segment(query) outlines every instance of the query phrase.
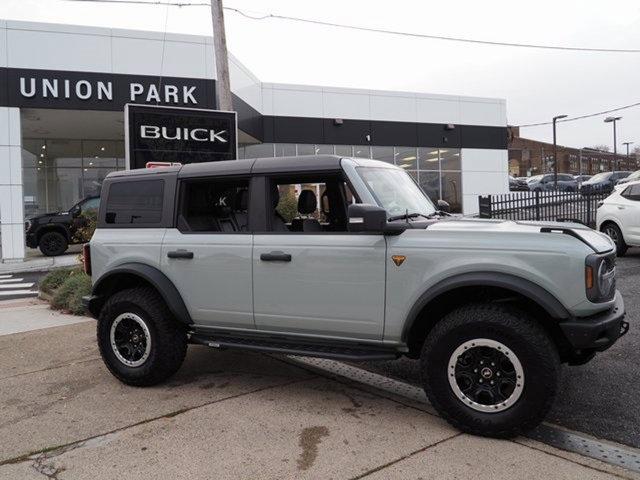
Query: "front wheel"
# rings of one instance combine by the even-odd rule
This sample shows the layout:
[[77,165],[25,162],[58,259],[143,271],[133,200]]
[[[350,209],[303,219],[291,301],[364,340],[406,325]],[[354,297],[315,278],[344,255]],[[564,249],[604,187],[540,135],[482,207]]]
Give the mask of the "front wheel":
[[174,374],[180,367],[186,354],[187,344],[186,332],[174,319],[160,296],[152,288],[132,288],[115,293],[110,297],[100,312],[97,327],[97,339],[102,358],[110,372],[123,383],[136,386],[147,386],[157,384]]
[[610,237],[614,243],[616,247],[616,253],[619,258],[625,255],[628,249],[628,247],[624,240],[622,233],[618,226],[616,224],[609,222],[604,225],[601,229],[603,233],[604,233]]
[[51,231],[43,234],[39,241],[39,248],[42,253],[47,256],[57,256],[62,254],[68,249],[68,242],[65,236],[61,233],[57,231]]
[[538,425],[550,409],[556,393],[560,367],[559,355],[554,344],[542,327],[524,313],[504,305],[476,304],[458,308],[444,317],[429,334],[423,347],[421,358],[421,370],[425,392],[435,409],[448,421],[460,430],[477,435],[503,438],[515,436]]

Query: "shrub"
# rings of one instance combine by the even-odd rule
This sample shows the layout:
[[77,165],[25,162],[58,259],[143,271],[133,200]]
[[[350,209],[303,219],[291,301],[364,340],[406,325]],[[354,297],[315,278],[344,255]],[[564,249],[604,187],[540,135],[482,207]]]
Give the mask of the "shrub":
[[68,310],[71,314],[80,315],[86,312],[82,304],[82,297],[91,294],[91,278],[83,272],[75,269],[62,284],[55,293],[51,303],[53,308]]
[[277,211],[287,223],[297,216],[298,212],[297,207],[298,202],[294,190],[289,190],[281,193],[281,194],[279,203],[277,207]]
[[58,289],[71,274],[74,269],[68,268],[59,268],[51,271],[40,280],[39,285],[39,289],[43,292],[47,293],[51,293],[55,290]]
[[89,242],[93,235],[95,231],[97,224],[97,210],[90,210],[81,213],[79,217],[79,222],[80,227],[76,231],[73,236],[74,242],[79,243],[85,243]]

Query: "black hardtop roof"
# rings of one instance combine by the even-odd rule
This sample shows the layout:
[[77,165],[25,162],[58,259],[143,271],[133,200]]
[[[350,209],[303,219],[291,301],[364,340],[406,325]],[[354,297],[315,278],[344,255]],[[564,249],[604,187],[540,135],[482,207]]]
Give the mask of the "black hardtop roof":
[[246,175],[253,174],[290,173],[311,172],[327,170],[339,170],[342,157],[335,155],[302,155],[297,156],[258,158],[196,163],[186,165],[112,172],[107,177],[126,177],[142,175],[167,174],[175,173],[180,178],[201,177],[215,175]]

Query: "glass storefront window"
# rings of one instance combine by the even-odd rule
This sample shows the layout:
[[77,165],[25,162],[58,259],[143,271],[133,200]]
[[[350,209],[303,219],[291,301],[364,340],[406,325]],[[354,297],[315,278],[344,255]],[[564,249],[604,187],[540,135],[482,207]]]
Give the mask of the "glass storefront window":
[[422,189],[429,197],[434,203],[440,198],[440,176],[439,172],[435,171],[420,171],[419,178],[419,183]]
[[124,143],[120,141],[107,141],[52,139],[23,139],[22,157],[23,161],[23,188],[25,215],[29,216],[41,213],[67,210],[77,202],[86,197],[100,194],[102,183],[107,174],[125,167],[124,152]]
[[341,156],[347,157],[351,157],[353,156],[352,147],[348,145],[335,145],[335,154]]
[[314,155],[315,153],[315,145],[309,144],[298,144],[297,147],[297,154],[300,155]]
[[442,195],[442,199],[449,203],[452,211],[461,211],[462,207],[462,191],[461,172],[443,172],[441,180]]
[[400,167],[409,170],[413,170],[417,169],[417,149],[414,147],[395,147],[395,151],[394,156],[395,160],[395,164]]
[[383,147],[374,146],[372,149],[372,158],[378,160],[394,164],[394,147]]
[[245,158],[253,158],[274,157],[274,145],[270,143],[261,144],[247,145],[245,148]]
[[291,156],[295,156],[296,154],[296,145],[294,144],[276,144],[275,147],[275,157]]
[[441,170],[457,171],[461,171],[461,164],[460,149],[440,149],[440,162]]
[[332,145],[315,145],[315,154],[334,154],[334,146]]
[[428,170],[439,170],[439,158],[438,149],[430,148],[424,148],[420,147],[422,148],[418,148],[419,164],[419,171]]
[[357,145],[358,146],[353,146],[353,152],[354,150],[353,156],[359,158],[371,158],[371,147],[367,146]]

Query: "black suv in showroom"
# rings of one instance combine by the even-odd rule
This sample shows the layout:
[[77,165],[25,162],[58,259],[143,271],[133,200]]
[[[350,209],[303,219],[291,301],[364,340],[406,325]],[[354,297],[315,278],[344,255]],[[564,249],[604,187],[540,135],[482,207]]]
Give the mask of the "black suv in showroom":
[[27,219],[25,223],[26,237],[26,245],[30,248],[39,248],[42,253],[47,256],[55,256],[63,254],[68,248],[69,244],[80,243],[75,238],[76,231],[86,224],[86,218],[81,214],[99,210],[100,197],[95,196],[85,198],[76,204],[67,211],[42,214]]

